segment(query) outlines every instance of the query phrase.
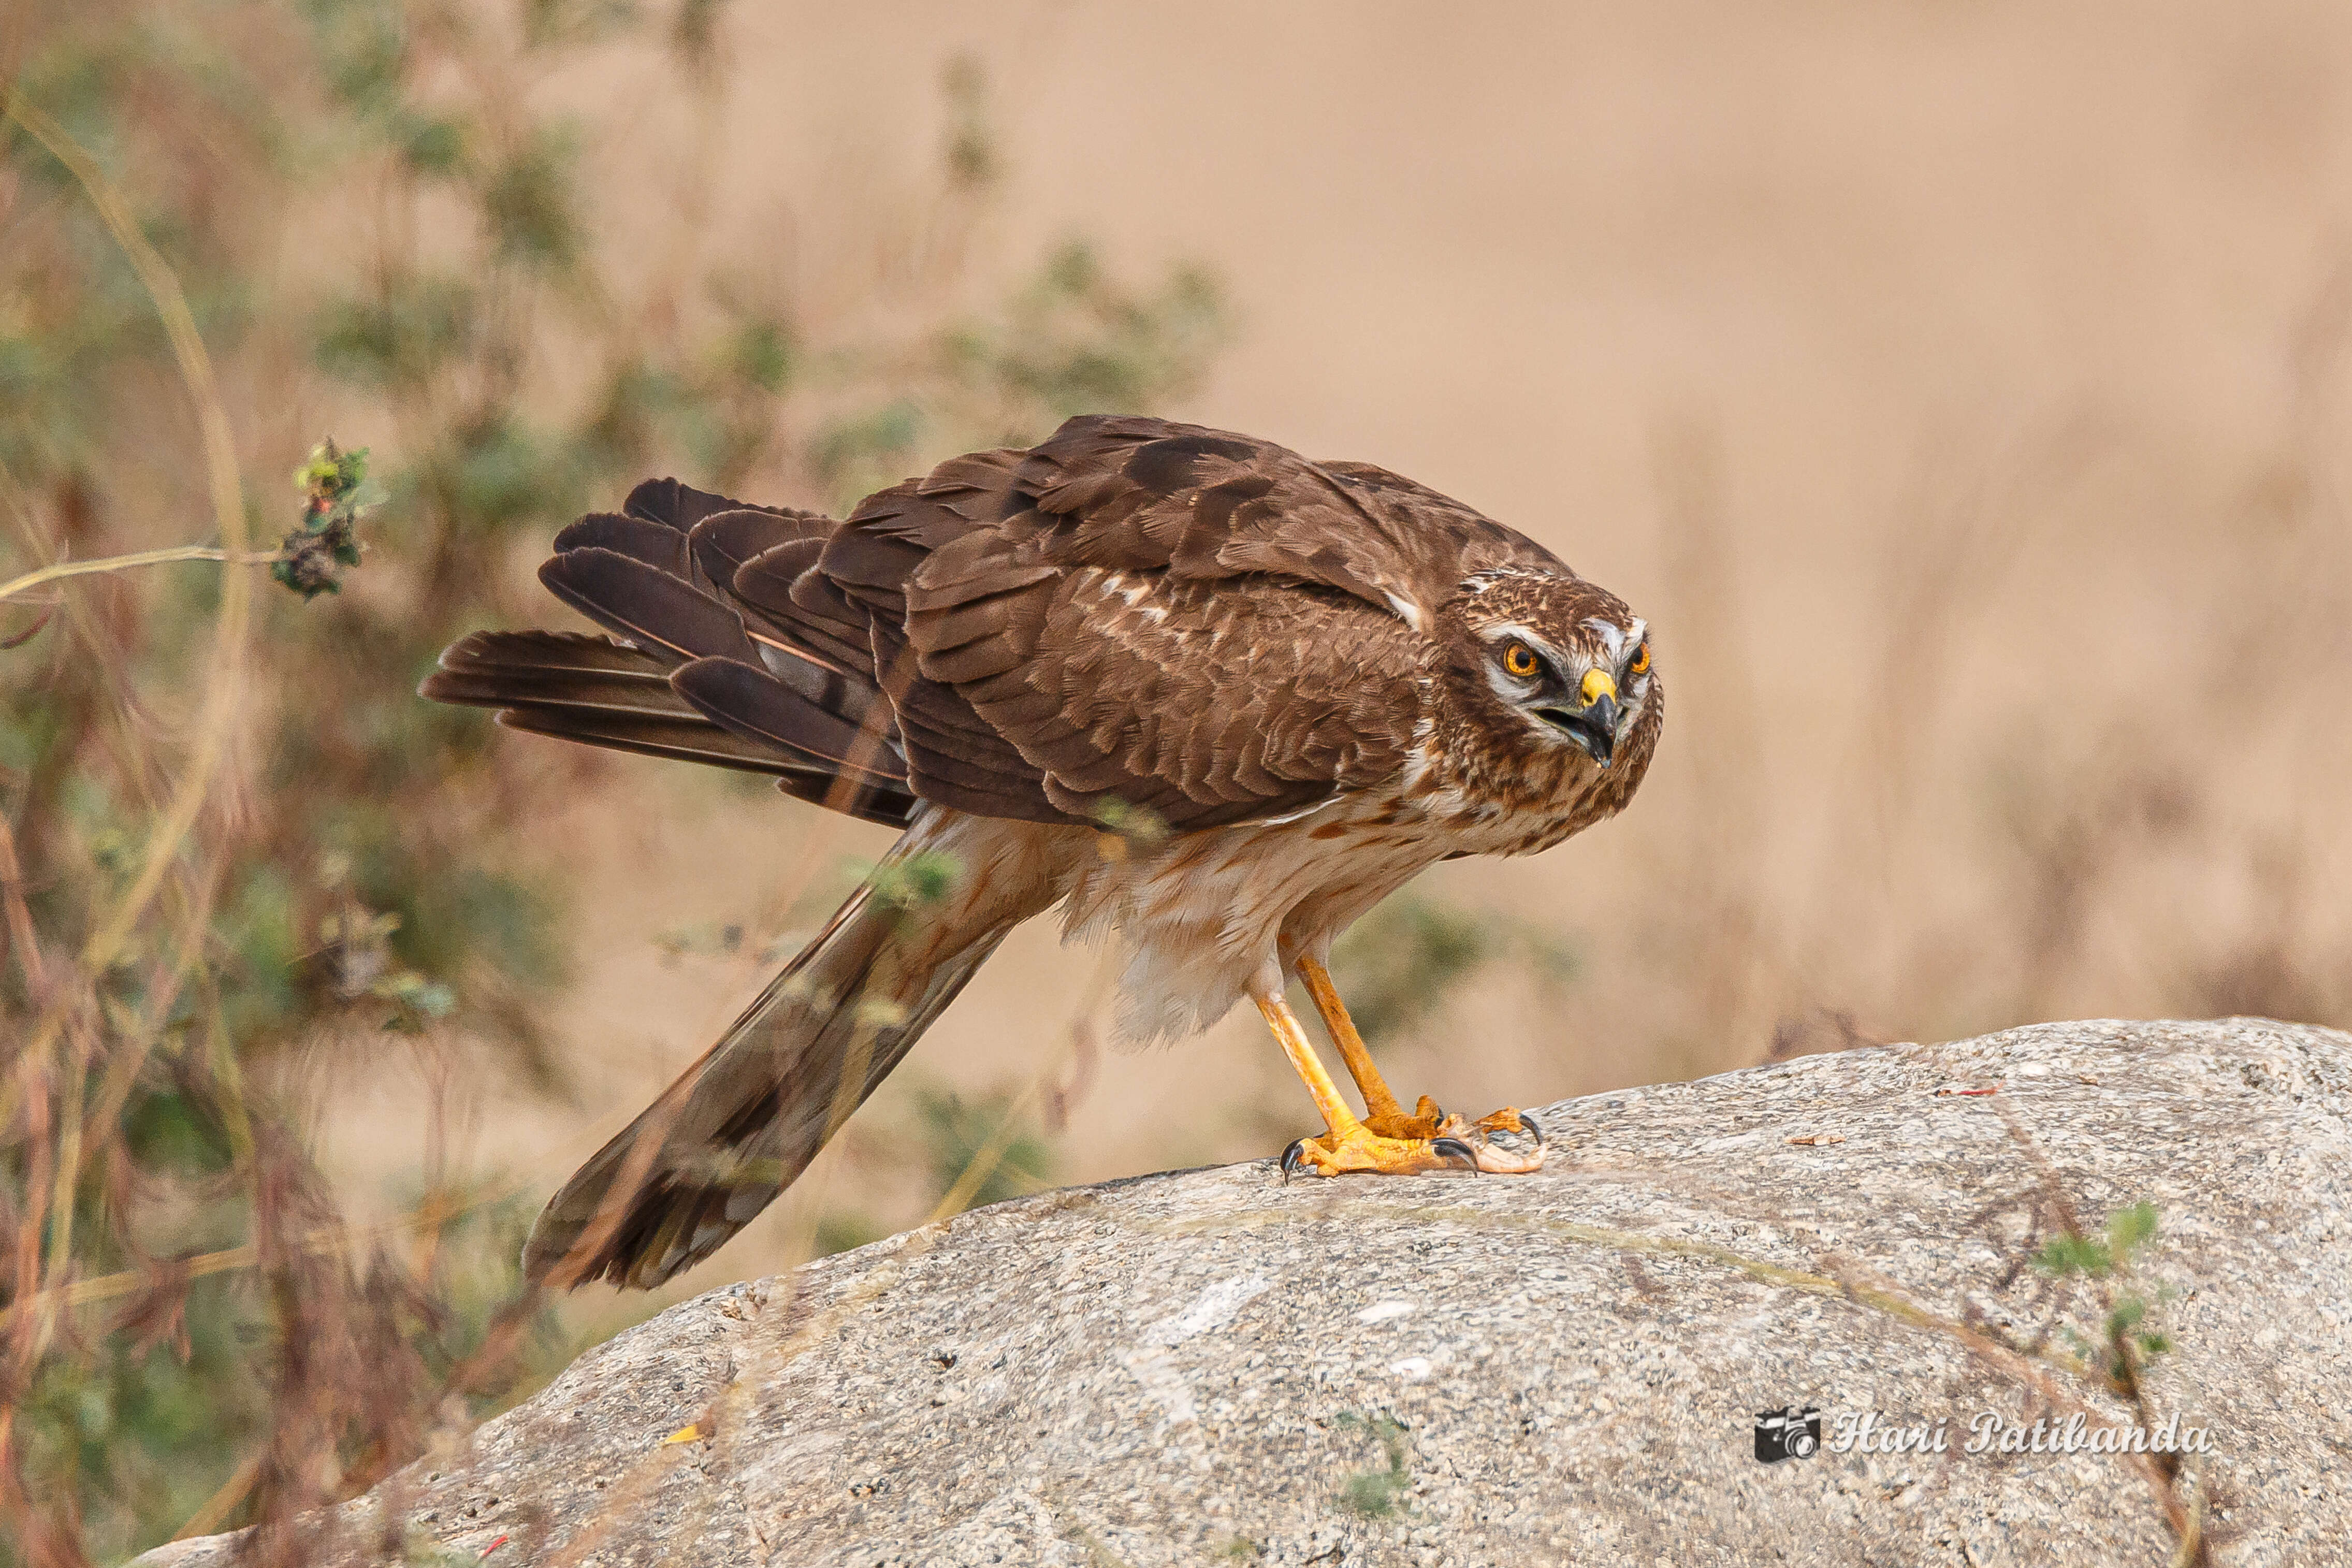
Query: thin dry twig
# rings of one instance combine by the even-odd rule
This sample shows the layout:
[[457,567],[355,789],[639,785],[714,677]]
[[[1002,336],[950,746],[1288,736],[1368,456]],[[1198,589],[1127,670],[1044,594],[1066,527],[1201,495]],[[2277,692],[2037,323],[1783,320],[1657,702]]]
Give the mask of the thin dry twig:
[[[205,458],[212,506],[225,553],[239,559],[248,553],[249,535],[234,437],[209,356],[175,273],[147,240],[125,203],[89,154],[47,115],[13,89],[5,96],[5,115],[72,173],[128,259],[162,319],[184,386],[194,405]],[[84,976],[102,974],[152,900],[225,762],[240,698],[242,668],[250,618],[251,585],[242,573],[226,575],[218,608],[214,663],[199,714],[194,746],[169,805],[150,833],[140,874],[114,909],[85,942],[79,960]],[[27,1057],[44,1058],[62,1024],[65,1001],[53,996],[31,1034]]]
[[[316,1227],[299,1245],[313,1257],[352,1255],[357,1244],[383,1237],[436,1230],[467,1215],[520,1194],[534,1184],[530,1178],[518,1178],[456,1204],[444,1195],[416,1210],[356,1229],[337,1225]],[[50,1286],[0,1306],[0,1331],[5,1331],[21,1313],[49,1304],[73,1308],[130,1295],[152,1282],[148,1270],[135,1268]],[[181,1278],[190,1279],[258,1267],[263,1258],[258,1243],[248,1243],[172,1260]]]
[[140,567],[187,562],[207,562],[251,565],[272,564],[289,559],[284,551],[235,552],[217,547],[188,544],[77,562],[59,562],[0,584],[0,603],[46,584],[89,574],[110,574]]

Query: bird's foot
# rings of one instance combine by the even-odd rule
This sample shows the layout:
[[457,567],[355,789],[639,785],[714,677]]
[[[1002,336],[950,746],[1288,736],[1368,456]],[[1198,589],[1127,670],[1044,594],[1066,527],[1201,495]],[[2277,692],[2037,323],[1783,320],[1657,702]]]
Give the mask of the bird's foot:
[[[1391,1174],[1411,1174],[1465,1169],[1473,1173],[1528,1173],[1540,1168],[1544,1156],[1543,1135],[1532,1118],[1508,1109],[1473,1122],[1459,1115],[1445,1115],[1424,1095],[1413,1117],[1382,1117],[1379,1124],[1359,1123],[1341,1131],[1294,1142],[1281,1158],[1285,1178],[1301,1170],[1325,1176],[1358,1172]],[[1496,1132],[1527,1132],[1533,1140],[1532,1151],[1525,1152],[1496,1143],[1490,1135]]]
[[1360,1122],[1338,1132],[1295,1141],[1282,1154],[1284,1179],[1301,1170],[1327,1177],[1357,1171],[1388,1174],[1416,1174],[1450,1170],[1476,1172],[1476,1151],[1468,1143],[1454,1137],[1399,1138],[1381,1136]]
[[[1471,1146],[1476,1153],[1477,1169],[1493,1173],[1528,1173],[1541,1168],[1544,1157],[1543,1134],[1532,1118],[1508,1107],[1474,1121],[1457,1113],[1445,1113],[1430,1096],[1422,1096],[1414,1112],[1369,1116],[1364,1123],[1373,1133],[1387,1139],[1429,1141],[1445,1137]],[[1494,1142],[1493,1133],[1526,1133],[1533,1147],[1524,1150]]]
[[1390,1139],[1426,1141],[1440,1136],[1440,1126],[1448,1119],[1432,1097],[1423,1094],[1412,1114],[1399,1110],[1385,1114],[1367,1115],[1363,1124],[1378,1136]]
[[[1446,1117],[1438,1128],[1438,1135],[1469,1142],[1476,1152],[1478,1169],[1488,1173],[1522,1174],[1538,1171],[1545,1162],[1546,1145],[1543,1131],[1532,1115],[1507,1107],[1472,1122],[1457,1114]],[[1526,1141],[1524,1147],[1507,1146],[1495,1142],[1493,1135],[1499,1132],[1523,1134]]]

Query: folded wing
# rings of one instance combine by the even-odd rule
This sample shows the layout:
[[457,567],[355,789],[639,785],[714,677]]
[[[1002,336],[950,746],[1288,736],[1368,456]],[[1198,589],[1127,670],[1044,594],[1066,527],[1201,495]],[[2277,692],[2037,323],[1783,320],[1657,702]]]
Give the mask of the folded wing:
[[1139,807],[1178,830],[1287,814],[1395,774],[1410,752],[1423,633],[1433,610],[1476,570],[1567,572],[1549,553],[1452,500],[1365,464],[1316,464],[1269,442],[1152,419],[1084,417],[1034,449],[973,453],[868,499],[845,521],[736,501],[665,479],[640,485],[618,513],[589,515],[562,531],[541,576],[551,591],[614,634],[604,640],[541,633],[480,634],[450,648],[425,695],[498,708],[506,724],[623,749],[771,773],[786,792],[879,821],[904,822],[919,800],[1021,821],[1084,822]]
[[814,514],[745,505],[666,479],[639,485],[620,513],[589,515],[563,530],[540,575],[551,593],[624,639],[536,631],[478,633],[450,647],[421,690],[428,699],[497,709],[502,724],[597,745],[772,774],[784,792],[873,821],[904,826],[915,805],[888,706],[870,677],[870,663],[847,670],[809,643],[836,647],[850,627],[810,627],[803,616],[781,626],[732,595],[731,577],[746,560],[788,543],[820,542],[835,523]]

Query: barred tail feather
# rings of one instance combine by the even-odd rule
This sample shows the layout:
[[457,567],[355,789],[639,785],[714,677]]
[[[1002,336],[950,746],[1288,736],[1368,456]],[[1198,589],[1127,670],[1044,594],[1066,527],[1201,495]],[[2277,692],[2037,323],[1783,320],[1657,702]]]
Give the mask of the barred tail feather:
[[476,633],[449,647],[419,691],[436,701],[498,709],[499,722],[511,728],[623,751],[770,774],[784,793],[868,820],[904,826],[916,805],[897,752],[887,742],[887,714],[871,711],[856,687],[811,665],[790,684],[764,668],[719,658],[679,660],[602,637],[539,631]]
[[[847,901],[820,934],[782,970],[708,1053],[574,1174],[544,1207],[525,1246],[526,1277],[561,1289],[600,1279],[625,1288],[653,1288],[709,1256],[751,1220],[806,1168],[846,1116],[872,1092],[1031,907],[971,886],[937,907],[908,909],[867,884]],[[902,838],[896,857],[916,852],[927,839],[920,826]]]

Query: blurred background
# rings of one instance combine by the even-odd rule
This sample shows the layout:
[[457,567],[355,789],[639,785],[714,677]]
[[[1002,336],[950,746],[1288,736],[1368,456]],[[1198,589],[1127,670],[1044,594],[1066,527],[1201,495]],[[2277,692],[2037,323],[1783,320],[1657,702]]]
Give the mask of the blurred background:
[[[216,493],[266,552],[302,515],[291,474],[324,437],[368,453],[363,563],[307,602],[249,565],[180,561],[35,584],[0,604],[0,803],[8,830],[0,1360],[0,1561],[71,1563],[340,1496],[531,1388],[585,1344],[677,1298],[1036,1187],[1276,1152],[1314,1117],[1253,1016],[1145,1056],[1109,1049],[1102,955],[1019,932],[785,1203],[659,1299],[518,1300],[513,1249],[542,1196],[703,1047],[888,841],[746,781],[516,735],[411,696],[441,645],[477,626],[574,625],[531,577],[555,528],[657,473],[769,501],[835,508],[967,447],[1035,440],[1076,411],[1154,411],[1395,468],[1529,532],[1649,617],[1672,703],[1665,741],[1633,810],[1549,856],[1438,868],[1360,926],[1338,963],[1394,1083],[1475,1112],[1870,1043],[1948,1037],[2053,1016],[2252,1014],[2350,1025],[2352,533],[2343,508],[2352,275],[2352,14],[2321,4],[1387,5],[800,5],[698,0],[16,0],[0,21],[0,574],[229,538]],[[183,296],[216,378],[189,375],[141,248]],[[226,421],[234,471],[206,456],[207,415]]]

